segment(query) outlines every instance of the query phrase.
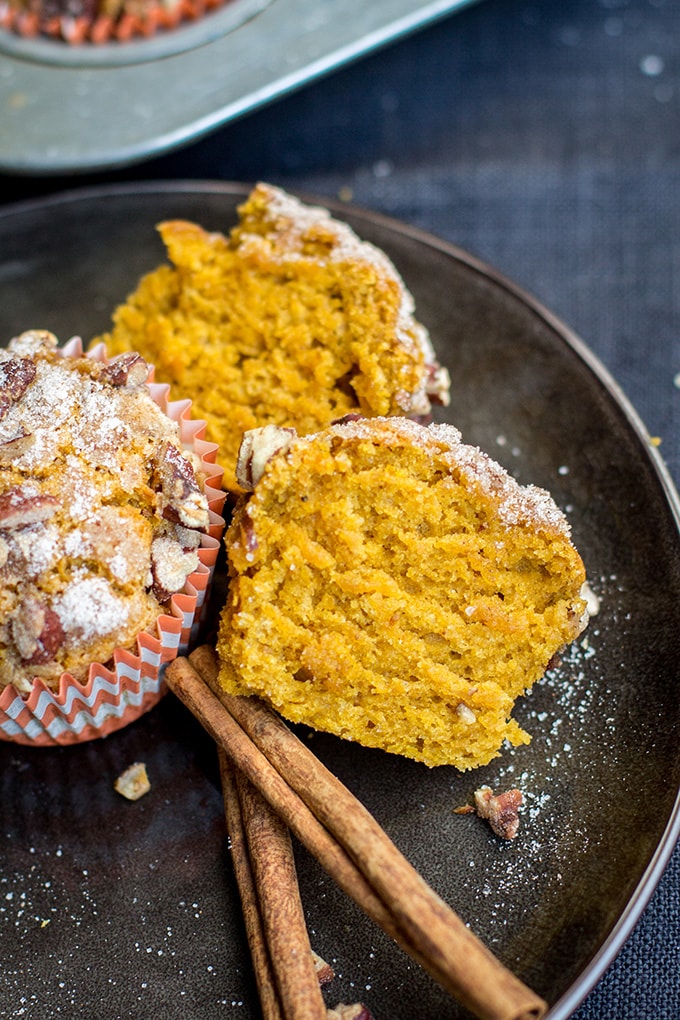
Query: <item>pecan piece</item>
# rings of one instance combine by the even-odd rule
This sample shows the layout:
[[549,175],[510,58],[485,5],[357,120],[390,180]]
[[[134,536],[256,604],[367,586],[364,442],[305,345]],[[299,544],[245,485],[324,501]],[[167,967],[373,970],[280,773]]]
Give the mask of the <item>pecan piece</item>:
[[133,388],[138,387],[146,383],[149,375],[149,365],[137,352],[128,352],[111,359],[103,368],[100,375],[100,380],[116,388],[128,387]]
[[56,351],[58,344],[56,336],[47,330],[38,329],[26,331],[9,341],[8,349],[19,356],[26,355],[30,357],[35,356],[49,356]]
[[426,392],[432,405],[448,406],[450,399],[450,376],[448,370],[444,367],[437,363],[432,363],[427,366],[426,375]]
[[241,518],[240,531],[241,541],[246,553],[246,559],[252,560],[259,545],[253,520],[246,511]]
[[[4,464],[8,464],[25,453],[33,444],[35,440],[34,434],[26,431],[23,427],[19,427],[15,435],[11,438],[0,443],[0,463]],[[2,414],[0,409],[0,419]]]
[[523,795],[517,788],[495,795],[488,786],[484,786],[474,792],[475,808],[477,814],[488,821],[494,833],[503,839],[513,839],[518,831],[519,821],[519,808],[523,803]]
[[340,425],[362,420],[364,420],[366,416],[356,412],[350,412],[340,417],[332,420],[330,425]]
[[35,665],[40,665],[51,661],[64,642],[64,632],[58,615],[49,607],[32,598],[26,598],[12,619],[10,627],[13,640],[22,661]]
[[153,540],[151,551],[151,567],[152,577],[151,592],[159,602],[163,603],[168,601],[171,595],[181,590],[185,583],[187,576],[197,567],[198,559],[194,551],[185,552],[174,539],[169,536],[160,536]]
[[312,950],[312,955],[315,973],[321,986],[331,983],[335,977],[335,973],[332,967],[325,960]]
[[46,494],[36,494],[28,493],[19,486],[0,494],[0,529],[7,530],[41,522],[53,516],[59,506],[59,502],[56,498]]
[[236,477],[239,484],[244,490],[250,490],[254,488],[262,476],[266,465],[272,457],[287,450],[297,435],[295,429],[271,424],[262,427],[246,431],[243,436],[238,455],[236,470]]
[[157,456],[161,494],[160,507],[162,515],[165,519],[182,525],[188,528],[199,529],[207,528],[210,520],[206,498],[199,487],[192,465],[170,441],[164,441]]
[[0,363],[0,419],[4,418],[12,405],[20,399],[34,379],[36,374],[36,367],[33,361],[25,358],[12,358]]
[[364,1004],[358,1003],[349,1005],[340,1003],[333,1008],[327,1010],[327,1020],[372,1020],[372,1014]]

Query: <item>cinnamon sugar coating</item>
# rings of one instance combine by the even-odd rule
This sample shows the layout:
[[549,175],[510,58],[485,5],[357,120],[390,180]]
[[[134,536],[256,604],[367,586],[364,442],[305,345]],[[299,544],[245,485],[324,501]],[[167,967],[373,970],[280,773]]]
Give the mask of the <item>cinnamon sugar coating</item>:
[[[585,579],[583,564],[572,543],[566,519],[546,491],[520,485],[481,451],[462,443],[458,430],[446,425],[422,426],[404,418],[375,418],[340,423],[282,446],[255,478],[252,493],[242,497],[226,539],[232,581],[219,632],[220,681],[231,694],[257,694],[292,721],[434,765],[449,764],[464,769],[488,763],[506,741],[518,745],[530,739],[511,716],[515,699],[540,678],[555,652],[578,635],[588,619],[580,592]],[[256,447],[257,431],[248,438]]]
[[[154,402],[146,385],[148,369],[141,360],[103,363],[90,358],[63,356],[52,333],[35,330],[23,334],[0,351],[0,576],[0,689],[11,683],[21,691],[28,691],[37,676],[56,690],[63,671],[82,681],[92,660],[106,664],[116,647],[130,647],[139,633],[152,627],[172,594],[183,587],[187,576],[197,567],[201,530],[209,525],[208,505],[190,462],[183,454],[178,427]],[[168,449],[183,465],[181,485],[168,478]]]
[[[198,415],[208,421],[209,435],[220,445],[226,465],[234,465],[243,432],[269,423],[295,427],[299,433],[311,433],[352,411],[367,415],[427,415],[433,403],[448,403],[448,373],[437,363],[427,332],[414,316],[414,302],[394,266],[384,254],[320,208],[307,206],[279,189],[260,183],[239,210],[239,221],[228,237],[180,220],[159,225],[171,261],[143,278],[134,294],[115,311],[113,331],[102,338],[112,352],[139,350],[178,391],[191,394]],[[225,487],[237,488],[233,470],[225,475]]]

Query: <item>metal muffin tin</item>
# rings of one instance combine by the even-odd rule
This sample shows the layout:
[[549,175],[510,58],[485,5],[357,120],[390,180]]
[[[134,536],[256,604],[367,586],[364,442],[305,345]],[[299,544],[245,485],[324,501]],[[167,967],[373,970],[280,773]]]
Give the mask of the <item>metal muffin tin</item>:
[[142,41],[96,47],[88,44],[75,47],[56,40],[22,38],[0,29],[0,170],[30,174],[79,172],[126,165],[175,148],[388,42],[463,7],[473,0],[438,0],[422,3],[405,0],[233,0],[196,22]]

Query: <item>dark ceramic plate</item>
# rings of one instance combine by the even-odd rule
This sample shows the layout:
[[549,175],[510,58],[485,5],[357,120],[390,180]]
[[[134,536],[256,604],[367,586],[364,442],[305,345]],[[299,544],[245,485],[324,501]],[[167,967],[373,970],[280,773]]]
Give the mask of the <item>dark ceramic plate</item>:
[[[520,478],[547,487],[567,512],[602,609],[582,640],[523,702],[517,714],[534,740],[471,775],[417,764],[302,730],[317,753],[367,805],[404,853],[503,961],[550,1002],[552,1020],[567,1018],[615,955],[647,901],[679,834],[680,551],[677,496],[636,415],[589,351],[546,311],[487,268],[445,243],[376,216],[344,208],[339,213],[391,255],[415,294],[418,310],[453,378],[452,408],[443,414]],[[59,751],[0,744],[0,1002],[7,1017],[198,1020],[259,1015],[226,842],[215,758],[210,741],[170,696],[144,719],[106,740]],[[4,340],[27,327],[47,327],[64,339],[76,332],[88,337],[106,328],[114,305],[164,256],[153,225],[166,217],[193,218],[209,229],[229,229],[243,187],[189,184],[92,191],[8,209],[0,213],[0,334]],[[328,1002],[364,1000],[378,1018],[435,1020],[464,1013],[345,898],[303,850],[296,847],[302,894],[314,947],[338,972]],[[499,842],[479,818],[452,814],[482,782],[498,789],[518,784],[527,798],[520,833],[512,843]],[[146,762],[153,790],[139,802],[127,803],[112,790],[115,776],[137,759]]]

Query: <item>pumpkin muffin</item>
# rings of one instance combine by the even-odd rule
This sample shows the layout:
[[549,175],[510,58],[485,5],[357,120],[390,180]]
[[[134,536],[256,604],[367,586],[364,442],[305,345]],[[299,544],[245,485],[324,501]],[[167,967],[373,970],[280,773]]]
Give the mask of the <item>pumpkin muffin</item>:
[[251,493],[242,496],[226,538],[232,583],[219,630],[220,681],[229,693],[260,696],[290,720],[433,765],[450,764],[464,770],[490,762],[505,741],[517,746],[530,738],[511,717],[514,700],[540,678],[554,654],[580,633],[587,621],[583,563],[572,544],[566,519],[545,490],[522,486],[479,450],[461,442],[460,433],[450,425],[424,426],[405,418],[381,418],[341,421],[313,435],[299,438],[294,431],[270,426],[245,434],[238,464],[239,483]]
[[24,333],[0,353],[0,692],[9,685],[27,695],[39,678],[51,692],[59,690],[63,673],[78,681],[86,680],[91,663],[108,663],[115,649],[132,647],[140,632],[152,632],[160,615],[170,611],[171,598],[199,568],[199,547],[211,521],[200,458],[183,449],[178,424],[165,414],[151,396],[147,384],[149,365],[135,353],[104,362],[85,356],[65,356],[52,333],[37,330]]
[[[135,292],[115,312],[112,332],[102,338],[111,352],[140,351],[177,390],[191,393],[197,413],[208,422],[210,436],[220,445],[226,466],[234,465],[243,432],[270,423],[294,427],[301,434],[314,432],[347,413],[358,412],[365,416],[428,415],[433,403],[448,403],[448,374],[437,363],[426,329],[414,319],[414,301],[389,258],[323,209],[308,206],[275,187],[259,183],[239,210],[239,221],[227,238],[185,221],[167,221],[158,227],[172,265],[163,265],[143,278]],[[225,487],[237,489],[233,468],[225,473]]]

